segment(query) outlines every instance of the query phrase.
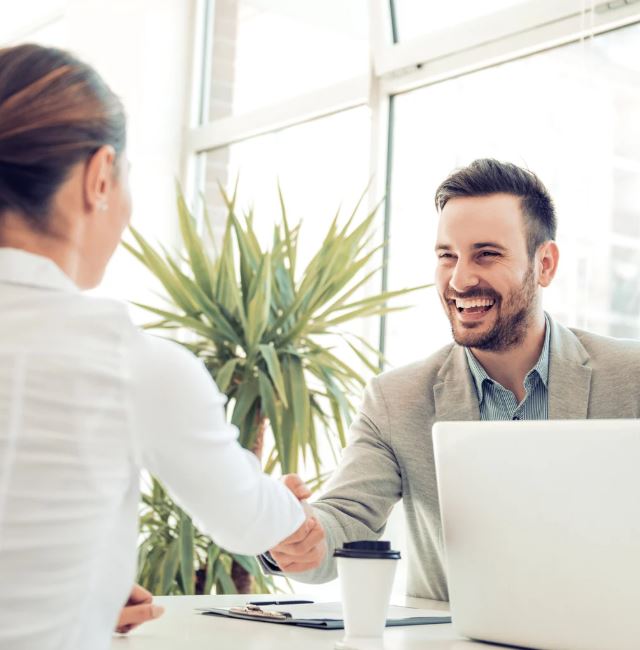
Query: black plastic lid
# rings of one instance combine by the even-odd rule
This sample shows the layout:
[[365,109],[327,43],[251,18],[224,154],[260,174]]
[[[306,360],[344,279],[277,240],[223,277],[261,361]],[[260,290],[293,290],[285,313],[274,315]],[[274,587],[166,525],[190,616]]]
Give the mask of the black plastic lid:
[[345,543],[343,547],[334,551],[334,557],[370,559],[400,559],[400,552],[395,550],[391,550],[390,541],[355,541]]

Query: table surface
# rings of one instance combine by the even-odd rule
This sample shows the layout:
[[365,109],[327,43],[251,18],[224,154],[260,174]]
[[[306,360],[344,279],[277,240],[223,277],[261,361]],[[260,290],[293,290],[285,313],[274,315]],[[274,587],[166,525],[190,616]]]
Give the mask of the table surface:
[[[143,625],[126,636],[114,635],[111,650],[222,650],[231,649],[264,650],[274,649],[283,650],[330,650],[344,637],[344,630],[319,630],[267,623],[228,619],[220,617],[202,615],[195,609],[202,607],[227,607],[244,603],[248,600],[270,600],[269,596],[179,596],[157,597],[153,600],[167,609],[161,618]],[[372,645],[381,650],[429,649],[434,650],[471,650],[475,648],[498,648],[492,644],[475,643],[457,636],[450,624],[386,627],[382,643]],[[412,598],[401,600],[394,599],[393,604],[447,611],[447,605],[441,602]],[[297,594],[291,598],[306,598]]]

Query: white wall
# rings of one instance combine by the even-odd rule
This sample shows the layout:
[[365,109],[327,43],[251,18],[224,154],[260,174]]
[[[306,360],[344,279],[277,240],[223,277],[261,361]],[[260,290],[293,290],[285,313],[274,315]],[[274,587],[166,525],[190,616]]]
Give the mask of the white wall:
[[[181,169],[182,138],[185,132],[191,67],[194,0],[20,0],[0,0],[0,45],[34,42],[64,47],[94,66],[123,101],[128,115],[129,133],[128,155],[132,165],[131,181],[134,203],[133,222],[148,238],[171,242],[176,239],[175,180]],[[126,252],[118,250],[97,293],[123,299],[144,299],[152,280]]]

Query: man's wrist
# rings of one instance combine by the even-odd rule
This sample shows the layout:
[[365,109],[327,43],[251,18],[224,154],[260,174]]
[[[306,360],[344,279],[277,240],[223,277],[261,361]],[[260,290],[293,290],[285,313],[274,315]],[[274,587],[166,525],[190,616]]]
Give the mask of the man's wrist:
[[275,560],[274,560],[269,551],[266,552],[258,556],[258,560],[264,569],[270,573],[282,573],[281,569]]

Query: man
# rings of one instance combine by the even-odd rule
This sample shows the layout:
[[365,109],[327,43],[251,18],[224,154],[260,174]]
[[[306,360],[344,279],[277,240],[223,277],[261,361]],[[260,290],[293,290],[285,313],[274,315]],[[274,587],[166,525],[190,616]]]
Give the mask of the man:
[[640,342],[617,340],[563,327],[543,312],[541,295],[556,273],[559,255],[556,243],[556,218],[553,203],[545,187],[533,173],[513,165],[483,158],[449,176],[437,189],[435,200],[439,212],[436,283],[441,302],[451,325],[454,341],[427,359],[380,375],[370,382],[343,458],[325,493],[312,507],[321,525],[309,533],[295,533],[262,559],[268,571],[282,570],[305,582],[323,582],[336,576],[332,550],[349,540],[379,538],[394,504],[402,498],[408,530],[408,595],[448,600],[431,432],[433,422],[447,420],[640,418]]

